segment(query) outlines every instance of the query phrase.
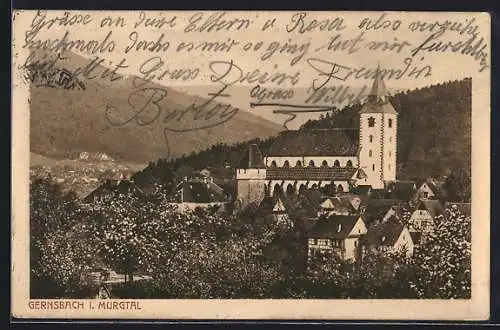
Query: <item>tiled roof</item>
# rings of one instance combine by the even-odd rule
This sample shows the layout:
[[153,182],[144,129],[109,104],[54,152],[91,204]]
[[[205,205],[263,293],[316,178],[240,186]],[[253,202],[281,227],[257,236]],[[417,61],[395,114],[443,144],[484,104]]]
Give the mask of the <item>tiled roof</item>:
[[380,113],[397,114],[396,110],[394,108],[390,103],[390,102],[386,101],[386,102],[377,103],[373,103],[369,102],[365,103],[359,113]]
[[368,101],[361,109],[360,113],[385,113],[398,114],[390,103],[389,104],[388,98],[389,94],[388,93],[379,68],[377,69],[372,87],[368,96]]
[[393,198],[402,199],[400,200],[409,201],[415,194],[417,189],[416,184],[414,181],[397,181],[394,183],[393,190]]
[[262,154],[260,150],[256,144],[250,144],[246,152],[240,160],[239,162],[239,166],[238,168],[244,169],[261,168],[265,168],[265,164],[264,163]]
[[374,220],[381,220],[389,210],[391,207],[399,205],[403,201],[396,199],[373,199],[368,202],[365,212],[365,216],[366,224],[371,226],[374,222]]
[[359,137],[359,129],[317,129],[315,130],[291,130],[280,133],[268,151],[268,156],[354,156],[358,153]]
[[371,192],[372,188],[372,186],[370,185],[358,185],[354,190],[356,194],[366,196]]
[[444,209],[440,201],[438,200],[422,200],[417,208],[417,209],[421,210],[424,209],[428,211],[433,218],[444,213]]
[[[226,196],[223,190],[212,182],[185,181],[180,184],[176,187],[176,191],[174,197],[177,202],[196,203],[228,202]],[[181,198],[180,193],[182,193],[182,201]]]
[[382,223],[374,225],[368,228],[367,234],[363,238],[363,243],[367,246],[394,246],[402,232],[405,226],[398,221],[387,221]]
[[322,238],[343,239],[347,238],[350,233],[354,227],[360,216],[353,216],[333,215],[326,218],[322,218],[317,221],[315,225],[308,234],[308,237],[315,238]]
[[338,180],[347,181],[353,177],[358,169],[356,168],[327,168],[306,167],[302,168],[268,168],[266,172],[266,180],[287,180],[328,181],[333,181]]

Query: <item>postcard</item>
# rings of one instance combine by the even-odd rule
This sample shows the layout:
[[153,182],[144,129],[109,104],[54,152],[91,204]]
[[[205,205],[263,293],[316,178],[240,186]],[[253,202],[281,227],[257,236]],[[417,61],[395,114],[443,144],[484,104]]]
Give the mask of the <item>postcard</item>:
[[12,69],[12,316],[16,318],[69,319],[396,320],[485,320],[489,318],[490,138],[491,53],[490,14],[478,12],[250,11],[131,11],[19,10],[13,12]]

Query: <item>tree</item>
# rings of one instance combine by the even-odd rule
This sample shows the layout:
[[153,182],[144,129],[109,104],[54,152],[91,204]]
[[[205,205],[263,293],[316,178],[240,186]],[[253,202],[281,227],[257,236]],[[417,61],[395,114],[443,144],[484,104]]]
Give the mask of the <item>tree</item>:
[[30,291],[32,297],[69,297],[86,296],[94,289],[90,273],[93,263],[93,252],[85,231],[81,224],[81,220],[85,216],[78,206],[75,195],[64,193],[59,185],[55,184],[50,178],[33,178],[30,185],[30,262],[31,274]]
[[445,181],[444,187],[448,200],[452,201],[461,202],[470,202],[471,196],[471,188],[470,173],[463,169],[459,169],[451,172],[447,177]]
[[418,253],[411,259],[410,264],[413,268],[415,274],[414,278],[410,283],[412,289],[419,298],[434,298],[445,299],[470,298],[471,292],[471,218],[461,214],[457,208],[446,209],[445,214],[435,218],[435,228],[424,243],[419,247]]

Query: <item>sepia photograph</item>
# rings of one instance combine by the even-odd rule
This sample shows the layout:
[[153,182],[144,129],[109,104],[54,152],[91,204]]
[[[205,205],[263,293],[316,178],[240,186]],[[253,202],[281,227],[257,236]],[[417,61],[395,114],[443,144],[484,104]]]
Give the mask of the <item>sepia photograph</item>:
[[[353,315],[356,302],[392,302],[392,317],[419,317],[411,307],[400,314],[395,308],[416,302],[427,302],[430,314],[434,303],[462,303],[463,315],[452,307],[435,318],[474,318],[488,316],[489,262],[489,80],[489,16],[476,13],[311,12],[39,11],[16,11],[13,16],[13,89],[18,120],[13,129],[14,228],[13,243],[21,264],[11,281],[22,291],[21,314],[62,312],[67,318],[84,309],[94,318],[98,312],[125,311],[138,319],[151,301],[215,301],[240,301],[238,307],[272,301],[275,308],[292,301],[296,309],[308,301],[337,302],[335,309],[354,309],[338,316]],[[301,312],[290,312],[289,317],[317,317],[311,304]],[[474,297],[485,302],[475,310],[467,308]]]

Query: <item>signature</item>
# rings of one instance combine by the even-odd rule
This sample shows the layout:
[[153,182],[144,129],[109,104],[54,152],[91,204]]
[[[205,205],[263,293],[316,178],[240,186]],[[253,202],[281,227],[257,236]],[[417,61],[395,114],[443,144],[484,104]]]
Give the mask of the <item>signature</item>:
[[114,126],[123,126],[132,122],[140,126],[152,125],[157,122],[162,124],[166,150],[166,158],[170,157],[170,152],[169,133],[179,133],[205,129],[223,124],[233,118],[238,113],[239,109],[217,102],[221,98],[231,96],[224,93],[227,87],[225,86],[213,93],[208,94],[209,98],[200,103],[194,102],[184,108],[177,108],[168,112],[169,105],[167,97],[169,92],[166,88],[153,86],[147,87],[143,87],[149,82],[144,82],[142,78],[137,77],[133,80],[133,84],[136,89],[129,94],[128,101],[129,109],[118,109],[112,105],[107,105],[105,112],[105,116],[109,123]]

